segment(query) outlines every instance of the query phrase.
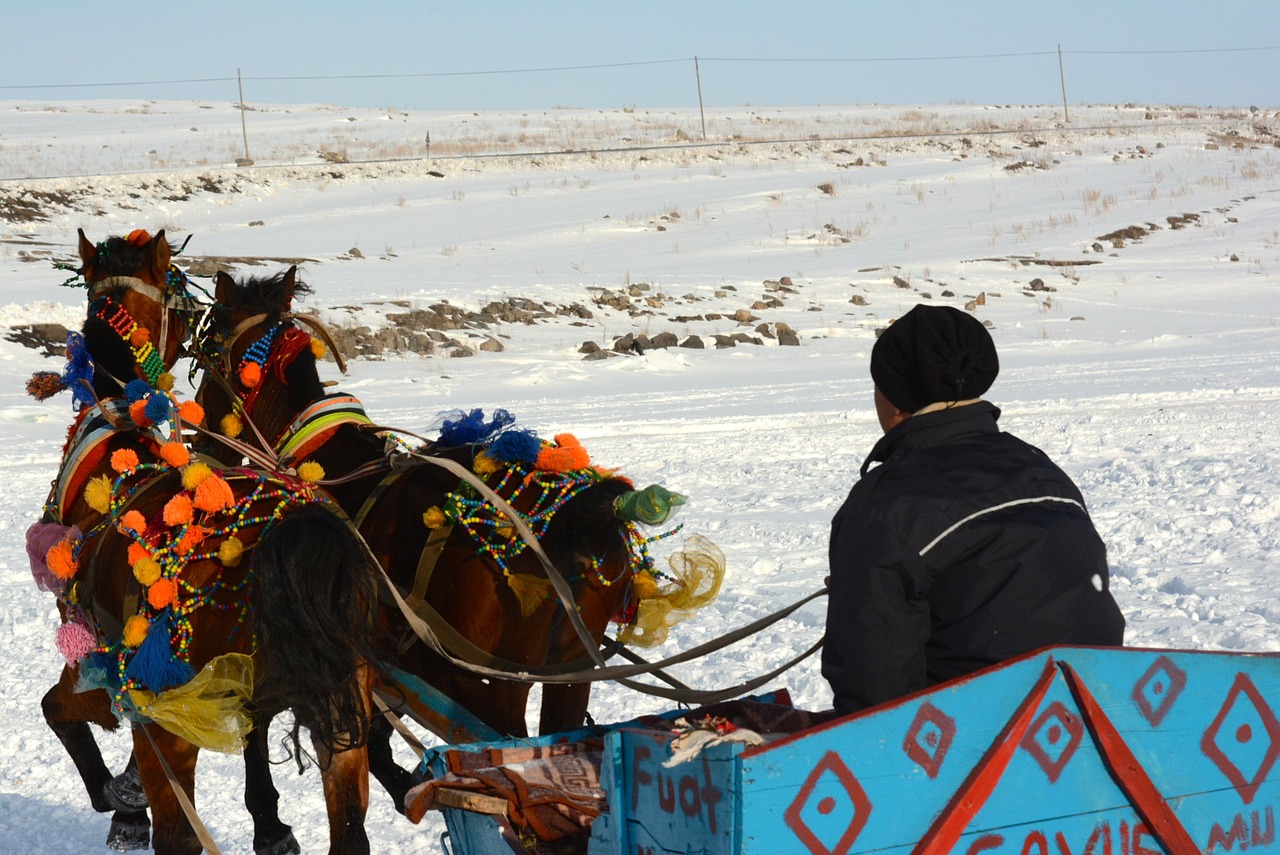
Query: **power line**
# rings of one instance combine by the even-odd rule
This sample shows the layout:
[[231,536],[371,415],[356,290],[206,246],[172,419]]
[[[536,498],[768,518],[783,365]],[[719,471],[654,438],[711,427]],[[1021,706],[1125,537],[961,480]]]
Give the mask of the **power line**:
[[[327,75],[250,76],[243,79],[254,82],[373,80],[466,77],[562,72],[686,63],[695,62],[693,57],[624,62],[523,68],[403,73]],[[698,57],[704,62],[776,64],[851,63],[855,64],[982,60],[1054,56],[1056,51],[1032,51],[1003,53],[921,56],[829,57]],[[112,82],[93,82],[19,85],[11,84],[0,85],[0,91],[147,86],[160,85],[233,82],[237,77],[210,77],[186,79]],[[1189,49],[1127,50],[1086,50],[1062,51],[1067,55],[1091,56],[1209,54],[1280,51],[1280,46]]]

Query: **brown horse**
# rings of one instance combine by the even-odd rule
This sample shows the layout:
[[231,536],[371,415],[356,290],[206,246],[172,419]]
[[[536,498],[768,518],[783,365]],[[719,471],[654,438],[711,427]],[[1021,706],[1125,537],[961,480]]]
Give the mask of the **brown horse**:
[[[326,396],[316,368],[317,352],[290,313],[291,300],[305,289],[292,269],[269,279],[250,279],[239,285],[226,275],[218,276],[214,306],[196,348],[207,367],[199,395],[211,425],[221,424],[250,444],[282,455],[281,466],[318,463],[326,474],[323,483],[355,521],[372,552],[416,612],[449,637],[444,644],[463,659],[463,647],[475,658],[522,667],[588,661],[581,640],[553,596],[528,594],[530,578],[545,583],[545,573],[531,549],[503,549],[476,527],[435,525],[423,515],[454,501],[476,499],[455,473],[412,457],[391,468],[384,439],[371,426],[358,401],[346,395]],[[541,548],[572,584],[579,615],[598,645],[610,620],[625,606],[636,561],[630,525],[614,513],[615,500],[633,489],[624,478],[597,475],[573,481],[571,475],[519,470],[524,477],[510,477],[515,468],[491,471],[477,464],[484,446],[465,443],[455,447],[433,446],[429,454],[486,472],[485,480],[540,529]],[[389,663],[423,680],[497,732],[523,736],[529,683],[485,678],[445,659],[403,630],[405,620],[384,599],[383,622],[397,643]],[[545,685],[539,729],[548,732],[579,726],[584,721],[590,683]],[[455,743],[471,736],[465,729],[406,693],[406,704],[437,734]],[[501,517],[490,520],[490,534],[501,533]],[[391,791],[399,789],[374,767],[380,781]]]
[[[331,825],[331,853],[369,852],[362,819],[367,805],[368,760],[363,746],[369,720],[373,579],[365,551],[349,527],[325,508],[329,499],[311,485],[248,470],[222,471],[189,457],[181,427],[200,415],[165,392],[185,322],[169,314],[176,284],[168,268],[170,249],[163,235],[136,234],[94,246],[81,234],[81,270],[91,295],[84,337],[86,355],[74,380],[89,366],[92,390],[69,439],[67,456],[46,508],[45,525],[63,526],[63,535],[45,554],[44,581],[58,594],[65,621],[58,638],[69,665],[41,703],[47,720],[74,760],[96,810],[113,809],[103,787],[111,777],[88,728],[90,722],[111,730],[120,717],[131,719],[138,773],[154,818],[154,849],[159,853],[198,853],[203,847],[179,802],[193,800],[196,757],[201,746],[236,748],[218,734],[246,734],[252,722],[244,707],[249,693],[263,716],[293,708],[295,748],[299,727],[309,728],[322,764]],[[109,843],[116,849],[146,846],[146,813],[117,811]],[[265,797],[250,790],[265,785],[274,796],[263,754],[256,765],[249,758],[263,747],[251,738],[246,753],[246,802],[252,805]],[[255,851],[297,851],[290,834],[284,848],[260,847],[256,825]],[[167,436],[152,423],[167,421],[172,425]],[[81,682],[104,690],[75,692]]]

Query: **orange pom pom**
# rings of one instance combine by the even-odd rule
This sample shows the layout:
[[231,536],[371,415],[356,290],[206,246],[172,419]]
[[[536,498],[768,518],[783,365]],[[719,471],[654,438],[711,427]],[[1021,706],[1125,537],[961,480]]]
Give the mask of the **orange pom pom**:
[[245,362],[241,367],[239,371],[239,378],[242,385],[248,388],[254,388],[261,382],[262,376],[261,366],[254,362]]
[[178,407],[179,415],[183,421],[196,425],[203,423],[205,416],[205,411],[199,404],[193,401],[184,401]]
[[202,527],[198,525],[191,525],[184,532],[176,547],[177,552],[182,555],[187,555],[197,546],[205,540],[207,536],[207,531]]
[[143,543],[134,542],[129,545],[127,552],[127,562],[132,566],[142,559],[151,557],[151,552]]
[[45,562],[51,573],[58,578],[65,581],[75,576],[78,569],[78,564],[75,558],[72,542],[68,538],[58,542],[47,551],[45,558]]
[[554,436],[555,445],[562,447],[581,446],[580,442],[575,435],[567,433],[561,433]]
[[135,229],[125,237],[125,241],[130,244],[136,246],[144,246],[152,241],[152,235],[144,229]]
[[129,408],[129,415],[134,424],[143,427],[151,426],[152,420],[145,415],[146,399],[142,399],[131,404]]
[[164,506],[162,517],[165,524],[172,527],[190,523],[193,517],[193,506],[190,498],[185,494],[178,494],[170,499]]
[[139,464],[139,460],[135,450],[127,449],[119,449],[113,452],[110,457],[110,464],[113,470],[118,473],[123,473],[133,469]]
[[173,579],[160,578],[150,585],[147,591],[147,600],[152,607],[158,610],[166,608],[176,600],[178,592],[177,584]]
[[144,328],[139,327],[134,329],[130,336],[129,341],[132,346],[136,348],[142,346],[150,341],[150,331]]
[[589,455],[581,445],[572,445],[565,447],[548,447],[541,450],[538,455],[535,466],[538,470],[553,472],[565,472],[585,468],[590,465]]
[[229,484],[222,478],[214,475],[201,480],[195,490],[194,506],[201,511],[214,512],[233,507],[236,503],[236,498]]
[[125,513],[120,519],[120,527],[122,531],[130,532],[143,533],[146,529],[147,525],[146,520],[142,513],[136,510],[132,510]]
[[190,453],[186,446],[177,441],[170,441],[163,444],[160,449],[160,456],[166,463],[175,468],[179,468],[185,466],[190,460]]

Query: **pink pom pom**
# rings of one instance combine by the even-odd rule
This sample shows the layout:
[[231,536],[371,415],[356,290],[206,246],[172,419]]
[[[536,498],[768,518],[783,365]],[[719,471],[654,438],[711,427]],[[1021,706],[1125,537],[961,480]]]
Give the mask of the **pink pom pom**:
[[97,645],[95,637],[86,625],[76,622],[62,624],[56,631],[56,644],[59,651],[69,665],[74,665],[94,649]]

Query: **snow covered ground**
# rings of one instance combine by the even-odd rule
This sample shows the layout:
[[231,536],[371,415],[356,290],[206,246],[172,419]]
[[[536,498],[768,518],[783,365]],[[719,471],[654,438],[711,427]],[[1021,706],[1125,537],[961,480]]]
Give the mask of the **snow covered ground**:
[[[679,520],[723,549],[730,569],[721,599],[673,632],[665,654],[697,644],[796,600],[822,585],[829,522],[878,433],[866,364],[875,332],[917,301],[966,306],[992,327],[1003,369],[988,398],[1004,408],[1003,427],[1042,447],[1078,481],[1108,548],[1130,645],[1252,651],[1280,651],[1280,615],[1271,580],[1280,565],[1280,254],[1280,117],[1138,106],[1073,108],[1069,126],[1052,107],[745,107],[708,116],[706,146],[696,110],[407,114],[317,106],[261,107],[246,116],[253,167],[233,166],[244,153],[239,113],[223,102],[0,102],[0,329],[49,322],[78,326],[84,293],[57,287],[67,276],[48,262],[72,259],[77,226],[94,240],[142,227],[190,240],[184,264],[210,257],[268,260],[235,269],[268,274],[294,258],[316,293],[305,303],[338,327],[382,326],[386,315],[446,302],[471,312],[512,297],[548,307],[550,317],[450,333],[477,351],[468,357],[387,353],[354,361],[341,386],[360,396],[378,421],[422,431],[446,408],[505,407],[540,433],[575,432],[597,461],[691,497]],[[61,363],[7,339],[0,342],[0,478],[7,489],[0,515],[0,688],[0,837],[6,850],[42,855],[102,851],[107,819],[92,813],[70,763],[42,720],[38,700],[59,671],[54,601],[31,583],[21,536],[43,502],[71,411],[64,397],[37,404],[22,391],[26,377]],[[675,673],[701,688],[732,684],[776,666],[822,634],[821,600],[754,639]],[[251,830],[241,802],[239,758],[204,754],[198,778],[198,808],[224,851],[249,851]],[[279,767],[285,814],[308,852],[323,851],[327,834],[318,774]],[[376,853],[438,852],[439,817],[413,827],[378,794],[367,820]],[[712,344],[585,360],[579,346],[665,331]],[[590,710],[599,722],[665,707],[665,702],[601,685]],[[824,708],[831,699],[815,660],[783,676],[798,706]],[[763,343],[716,349],[713,335],[754,334]],[[754,328],[794,328],[799,346],[781,346]],[[128,750],[121,735],[100,740],[117,765]],[[577,304],[592,316],[553,312]],[[491,337],[503,350],[478,350]]]

